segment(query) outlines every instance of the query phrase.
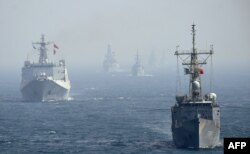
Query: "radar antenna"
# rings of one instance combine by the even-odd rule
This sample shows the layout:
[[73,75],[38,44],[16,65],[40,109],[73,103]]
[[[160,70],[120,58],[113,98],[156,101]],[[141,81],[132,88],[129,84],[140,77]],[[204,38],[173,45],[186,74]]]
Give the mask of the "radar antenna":
[[[189,88],[189,93],[188,100],[191,101],[196,102],[194,101],[199,101],[203,100],[202,95],[201,76],[204,72],[201,66],[206,64],[207,63],[207,59],[214,53],[212,46],[211,48],[208,52],[208,50],[200,50],[198,51],[195,46],[195,39],[196,35],[195,24],[193,24],[192,27],[192,47],[191,51],[185,50],[187,51],[180,51],[179,48],[177,48],[175,54],[177,57],[178,58],[182,60],[182,65],[187,66],[185,69],[184,67],[185,73],[190,75]],[[208,56],[204,59],[200,59],[198,56],[200,55],[206,55]]]
[[41,41],[39,42],[33,42],[32,44],[35,50],[36,49],[37,49],[35,46],[35,45],[39,45],[38,50],[39,50],[40,54],[39,52],[39,64],[46,64],[48,63],[48,59],[47,50],[48,50],[46,46],[54,42],[45,42],[45,38],[44,34],[42,34],[41,39]]

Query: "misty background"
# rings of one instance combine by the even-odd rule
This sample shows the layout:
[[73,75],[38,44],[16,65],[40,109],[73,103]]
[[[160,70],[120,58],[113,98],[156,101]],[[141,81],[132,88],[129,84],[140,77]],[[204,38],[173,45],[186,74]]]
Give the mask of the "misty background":
[[[199,49],[209,49],[210,44],[214,44],[214,68],[216,75],[233,74],[250,76],[250,59],[250,1],[246,0],[135,0],[42,0],[25,0],[21,1],[17,0],[0,0],[0,69],[2,77],[11,74],[20,79],[21,75],[21,68],[28,53],[35,52],[32,47],[32,43],[40,40],[41,34],[45,34],[47,41],[55,41],[59,48],[58,54],[62,54],[66,61],[70,76],[79,74],[87,71],[102,72],[102,65],[107,49],[107,45],[110,44],[112,49],[116,54],[116,59],[124,70],[130,71],[135,59],[135,54],[138,49],[146,72],[149,58],[153,50],[157,61],[165,60],[166,66],[161,71],[169,73],[176,70],[176,59],[174,52],[177,45],[180,45],[180,50],[185,49],[191,49],[192,45],[191,32],[191,24],[196,23],[196,47]],[[162,54],[166,56],[163,60]]]
[[[222,153],[223,147],[199,151],[177,149],[173,146],[171,128],[171,108],[174,104],[176,93],[187,94],[189,84],[188,75],[184,76],[182,65],[179,69],[181,82],[180,93],[176,89],[177,74],[175,50],[176,46],[180,45],[180,50],[190,50],[192,46],[191,24],[196,23],[196,48],[201,49],[209,49],[211,43],[214,49],[213,62],[213,76],[211,81],[211,66],[208,59],[208,65],[202,67],[205,73],[202,77],[203,88],[201,93],[215,92],[218,96],[218,103],[221,108],[221,137],[243,137],[250,136],[250,118],[248,118],[250,107],[250,0],[245,0],[0,0],[0,124],[0,148],[2,153],[116,153],[121,152],[130,153]],[[22,100],[20,89],[21,75],[21,70],[28,55],[38,58],[38,52],[32,48],[32,42],[40,41],[41,34],[45,35],[47,41],[54,41],[59,48],[56,54],[60,58],[65,58],[71,84],[70,103],[65,103],[60,101],[28,103]],[[117,61],[125,72],[119,72],[115,75],[104,73],[103,66],[108,44],[115,53]],[[130,76],[131,68],[134,63],[137,49],[145,69],[145,76],[136,77]],[[53,61],[57,59],[53,54],[53,43],[49,48],[49,59]],[[153,63],[155,58],[156,67],[154,71],[150,70],[149,63]]]

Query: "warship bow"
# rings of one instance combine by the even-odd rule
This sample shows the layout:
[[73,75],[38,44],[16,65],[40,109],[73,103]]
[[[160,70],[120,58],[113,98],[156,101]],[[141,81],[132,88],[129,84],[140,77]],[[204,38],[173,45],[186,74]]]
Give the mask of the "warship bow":
[[55,43],[51,42],[46,42],[43,34],[40,42],[32,43],[34,49],[39,52],[39,58],[38,62],[31,62],[30,60],[26,60],[22,69],[21,92],[24,100],[29,101],[39,101],[62,100],[67,100],[69,97],[69,93],[71,86],[66,67],[64,59],[60,59],[58,63],[51,62],[48,57],[48,53],[47,53],[49,45],[53,45],[54,50],[53,52],[55,56],[58,47]]

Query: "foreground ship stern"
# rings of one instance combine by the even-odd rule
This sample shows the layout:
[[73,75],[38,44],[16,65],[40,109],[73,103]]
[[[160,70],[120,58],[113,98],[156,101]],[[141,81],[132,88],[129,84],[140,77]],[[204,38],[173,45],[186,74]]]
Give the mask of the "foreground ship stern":
[[[174,144],[178,148],[192,148],[196,149],[201,148],[212,148],[220,145],[220,108],[216,100],[217,97],[215,93],[211,92],[203,96],[202,93],[201,75],[204,75],[204,70],[200,67],[206,64],[209,57],[214,54],[212,45],[209,51],[203,50],[198,52],[198,51],[195,47],[195,25],[192,25],[192,40],[193,46],[191,51],[178,51],[179,46],[178,45],[175,54],[177,57],[177,65],[178,63],[178,59],[182,59],[182,65],[185,65],[184,69],[185,75],[189,75],[189,93],[185,95],[181,95],[179,78],[177,76],[177,90],[176,101],[175,105],[171,108],[172,122],[172,135]],[[212,80],[210,80],[210,91],[212,91]],[[200,58],[199,55],[208,56],[205,58]],[[177,74],[179,71],[177,68]]]
[[186,104],[183,106],[175,106],[171,108],[172,116],[172,134],[174,143],[177,148],[195,148],[193,149],[202,148],[211,148],[215,147],[219,145],[220,137],[220,109],[218,105],[210,103],[204,103]]

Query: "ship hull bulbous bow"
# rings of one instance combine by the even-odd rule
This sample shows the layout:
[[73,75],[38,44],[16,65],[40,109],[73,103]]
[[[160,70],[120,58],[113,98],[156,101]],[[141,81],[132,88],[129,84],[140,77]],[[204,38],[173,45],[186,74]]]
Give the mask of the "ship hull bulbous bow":
[[42,101],[59,100],[67,100],[69,96],[69,93],[70,89],[65,87],[61,85],[55,81],[51,80],[33,80],[31,81],[21,88],[21,92],[24,100],[29,101]]

